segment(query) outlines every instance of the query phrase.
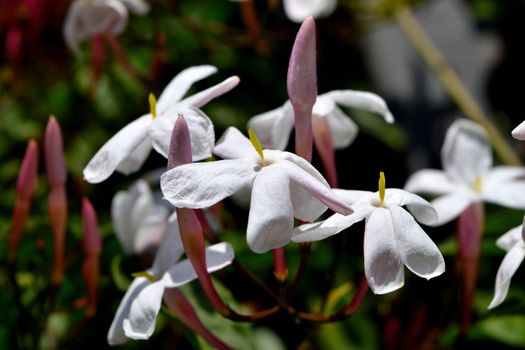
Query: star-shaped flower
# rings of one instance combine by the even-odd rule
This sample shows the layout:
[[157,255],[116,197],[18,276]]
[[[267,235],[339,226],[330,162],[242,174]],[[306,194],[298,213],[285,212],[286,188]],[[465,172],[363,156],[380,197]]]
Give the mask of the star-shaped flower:
[[[318,96],[313,108],[313,118],[325,118],[329,128],[332,138],[333,145],[335,149],[340,149],[348,147],[356,137],[358,130],[357,126],[338,106],[338,104],[342,106],[361,109],[381,115],[388,123],[392,123],[394,119],[385,102],[382,98],[375,94],[369,92],[346,90],[336,90]],[[248,123],[248,127],[252,128],[260,138],[264,147],[275,149],[284,150],[287,146],[290,135],[294,125],[294,112],[291,104],[288,100],[283,106],[273,110],[256,116],[250,119]]]
[[295,218],[305,221],[312,221],[322,214],[328,207],[337,212],[347,214],[351,213],[351,208],[340,199],[330,188],[320,173],[309,163],[295,154],[273,150],[262,150],[253,132],[250,136],[252,143],[237,129],[229,128],[215,146],[214,153],[225,159],[220,161],[188,164],[175,167],[161,176],[161,189],[166,199],[177,207],[198,208],[208,207],[244,188],[251,187],[251,203],[247,231],[247,243],[254,252],[261,253],[283,246],[289,242],[291,236]]
[[155,203],[153,195],[146,181],[144,180],[139,180],[132,185],[128,191],[119,191],[112,200],[111,212],[114,229],[123,249],[126,254],[140,254],[144,252],[157,247],[161,240],[164,232],[169,212],[168,208],[160,204]]
[[[129,339],[148,339],[154,331],[156,319],[160,309],[165,289],[179,287],[197,278],[195,271],[188,260],[178,261],[183,253],[183,249],[176,216],[174,213],[170,218],[168,227],[164,235],[162,243],[156,255],[152,268],[146,272],[138,273],[128,289],[118,308],[108,333],[108,344],[113,345],[123,344]],[[206,256],[207,268],[209,272],[214,272],[230,264],[234,257],[233,251],[230,245],[226,243],[219,243],[206,248]]]
[[97,183],[105,180],[116,170],[126,175],[139,170],[151,151],[152,147],[163,156],[167,157],[171,131],[179,113],[183,113],[188,124],[192,137],[192,154],[194,160],[200,160],[211,156],[215,138],[212,121],[202,112],[198,109],[214,98],[227,92],[236,86],[239,82],[239,78],[235,76],[229,78],[218,84],[182,100],[182,96],[188,91],[192,84],[216,72],[216,67],[204,65],[187,68],[173,78],[157,100],[150,94],[150,113],[144,115],[127,125],[106,142],[90,161],[84,170],[84,178],[91,183]]
[[489,306],[489,310],[501,304],[506,297],[510,286],[511,279],[521,264],[525,257],[525,233],[523,229],[523,224],[510,230],[501,236],[496,242],[497,246],[503,249],[507,252],[497,272],[495,286],[495,294]]
[[117,35],[121,33],[127,24],[128,18],[128,9],[135,14],[142,15],[149,11],[149,7],[147,3],[141,0],[75,0],[70,6],[67,13],[64,25],[64,36],[67,44],[73,52],[78,53],[80,41],[102,33],[107,33],[113,35]]
[[[302,225],[295,229],[291,241],[300,242],[307,242],[320,240],[336,234],[365,218],[364,255],[365,275],[370,286],[374,293],[379,294],[389,293],[402,287],[404,283],[404,265],[418,276],[429,279],[442,274],[445,270],[444,259],[434,243],[417,223],[414,217],[420,222],[428,225],[434,223],[437,219],[436,212],[428,202],[416,195],[400,189],[385,189],[384,175],[381,173],[378,192],[359,191],[335,189],[334,191],[348,204],[352,206],[354,213],[350,215],[334,214],[326,220],[316,223]],[[408,212],[401,207],[406,206]]]
[[441,154],[443,170],[425,169],[418,171],[411,176],[405,185],[405,189],[411,192],[432,194],[441,196],[431,202],[438,214],[437,226],[446,223],[457,217],[472,203],[485,201],[511,208],[520,209],[525,209],[525,169],[521,167],[503,166],[492,167],[492,155],[490,145],[485,132],[478,124],[464,119],[459,119],[447,131]]

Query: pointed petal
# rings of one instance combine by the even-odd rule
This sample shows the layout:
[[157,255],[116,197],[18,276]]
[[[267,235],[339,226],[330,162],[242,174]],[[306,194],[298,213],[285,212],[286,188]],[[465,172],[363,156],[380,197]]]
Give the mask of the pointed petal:
[[495,295],[488,308],[491,309],[502,303],[506,297],[510,286],[511,279],[521,264],[525,257],[525,243],[522,241],[514,245],[505,256],[498,270],[495,285]]
[[525,209],[525,169],[522,167],[495,167],[482,179],[482,195],[484,200],[507,207],[519,209]]
[[286,102],[283,106],[273,110],[252,117],[248,122],[247,127],[252,128],[257,135],[263,147],[264,148],[280,150],[284,150],[288,144],[290,135],[293,128],[294,122],[293,111],[290,103]]
[[157,281],[148,285],[142,290],[140,292],[132,302],[130,307],[128,316],[123,321],[123,327],[126,337],[133,339],[148,339],[154,332],[157,316],[160,310],[163,295],[165,287],[163,281]]
[[239,84],[240,80],[238,76],[233,76],[228,78],[220,83],[184,99],[178,103],[182,106],[201,108],[212,100],[228,92],[234,88]]
[[187,208],[203,208],[208,207],[229,196],[236,192],[243,187],[251,184],[257,172],[257,166],[254,162],[247,160],[236,159],[234,160],[226,160],[204,163],[196,163],[179,166],[165,173],[161,177],[161,189],[166,199],[176,207]]
[[446,173],[440,170],[430,169],[424,169],[415,172],[410,176],[405,185],[404,189],[409,192],[427,194],[440,195],[456,191],[456,185],[447,177]]
[[118,345],[125,343],[129,338],[125,335],[123,327],[124,319],[127,319],[130,312],[130,308],[132,303],[142,291],[146,287],[150,284],[146,278],[135,278],[129,287],[120,304],[118,308],[109,330],[107,337],[108,343],[113,346]]
[[335,214],[323,221],[315,223],[301,225],[293,230],[292,241],[297,242],[308,242],[322,240],[338,233],[349,227],[355,223],[360,221],[370,214],[372,208],[370,205],[358,204],[351,208],[354,210],[353,214],[347,215]]
[[508,251],[518,242],[522,240],[522,237],[523,225],[520,225],[508,231],[497,239],[496,244],[499,247],[507,251]]
[[426,225],[435,225],[438,219],[438,216],[433,206],[426,200],[416,195],[401,189],[386,189],[385,194],[385,203],[390,206],[391,203],[400,206],[406,206],[407,208],[418,221]]
[[303,21],[307,16],[322,17],[329,16],[335,9],[337,5],[337,0],[316,0],[312,1],[296,0],[285,0],[283,2],[284,10],[288,18],[293,21],[299,23]]
[[149,138],[145,138],[134,150],[134,151],[121,161],[117,167],[117,171],[127,176],[133,173],[138,171],[142,166],[146,160],[150,153],[152,148],[151,140]]
[[512,130],[512,135],[515,139],[523,141],[524,139],[525,141],[525,121],[524,121],[521,123],[516,127]]
[[[334,147],[336,149],[343,149],[349,146],[353,142],[356,137],[358,133],[358,128],[356,124],[342,111],[336,106],[332,112],[326,116],[329,128],[332,136]],[[315,105],[314,107],[314,114],[315,112]]]
[[193,108],[188,108],[176,106],[154,119],[150,129],[150,136],[152,139],[154,149],[166,158],[168,157],[169,145],[172,131],[179,114],[183,115],[187,123],[191,138],[192,159],[195,161],[202,160],[210,157],[214,146],[215,136],[212,122],[206,114],[200,110]]
[[461,182],[469,186],[473,186],[477,178],[483,176],[492,166],[492,153],[490,144],[485,131],[480,125],[465,119],[458,119],[451,125],[447,131],[441,153],[443,169],[453,179]]
[[228,127],[222,136],[217,142],[213,151],[213,153],[220,157],[224,159],[255,158],[259,158],[255,150],[251,144],[248,138],[243,135],[237,128],[233,127]]
[[441,275],[445,270],[445,265],[443,257],[438,248],[407,211],[398,206],[389,206],[397,245],[402,261],[412,272],[421,277],[428,279]]
[[365,227],[364,248],[364,255],[365,273],[369,285],[375,294],[385,294],[396,290],[402,287],[404,283],[404,277],[403,264],[397,248],[390,212],[383,208],[375,208],[367,219]]
[[452,194],[445,195],[436,199],[431,202],[438,215],[438,219],[434,226],[439,226],[449,222],[456,218],[472,203],[476,201],[476,199],[463,193],[456,193]]
[[363,109],[364,110],[381,115],[387,123],[394,123],[394,118],[389,110],[385,101],[380,96],[370,92],[347,90],[336,90],[322,95],[324,96],[328,96],[334,100],[338,104],[346,107]]
[[261,169],[254,180],[253,185],[247,231],[247,241],[251,250],[257,253],[263,253],[273,249],[281,247],[287,244],[290,240],[293,227],[293,210],[290,198],[290,184],[287,172],[279,167],[273,166],[269,166]]
[[85,180],[91,183],[98,183],[103,181],[109,177],[117,168],[121,162],[133,152],[148,136],[148,129],[151,122],[151,115],[147,114],[137,119],[126,126],[105,143],[90,161],[83,172]]
[[217,68],[209,65],[202,65],[200,66],[194,66],[185,69],[175,76],[165,88],[159,97],[157,103],[157,108],[158,114],[161,114],[176,103],[180,101],[194,83],[207,77],[217,72]]

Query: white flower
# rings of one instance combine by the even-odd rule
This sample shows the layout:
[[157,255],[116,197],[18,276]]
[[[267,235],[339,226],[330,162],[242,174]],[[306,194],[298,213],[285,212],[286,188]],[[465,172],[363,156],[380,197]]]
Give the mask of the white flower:
[[[179,287],[197,278],[195,271],[188,260],[178,261],[183,253],[183,249],[176,217],[174,213],[170,218],[168,227],[154,261],[152,268],[134,279],[126,293],[118,308],[108,333],[108,344],[113,345],[123,344],[129,339],[148,339],[154,331],[156,319],[161,306],[164,289]],[[207,268],[209,272],[214,272],[230,264],[234,257],[233,251],[230,245],[226,243],[219,243],[206,248],[206,256]]]
[[327,206],[337,212],[350,213],[352,209],[333,193],[320,173],[310,164],[300,157],[291,153],[272,150],[262,150],[255,140],[253,144],[236,128],[229,128],[215,146],[214,153],[225,159],[220,161],[179,165],[161,176],[161,189],[166,199],[177,207],[200,208],[208,207],[246,187],[251,187],[251,204],[248,221],[247,234],[248,245],[255,252],[260,253],[283,246],[289,242],[294,224],[294,217],[304,221],[312,221],[322,214]]
[[[400,189],[385,189],[383,174],[381,176],[379,192],[343,190],[338,189],[334,190],[348,204],[352,205],[354,213],[350,215],[334,214],[326,220],[317,223],[302,225],[295,229],[291,241],[300,242],[316,241],[329,237],[342,231],[355,223],[365,219],[364,254],[365,275],[370,286],[374,293],[379,294],[389,293],[402,287],[404,283],[404,272],[403,265],[417,275],[428,279],[438,276],[445,271],[444,259],[434,243],[416,222],[412,215],[419,221],[428,225],[432,224],[437,220],[437,216],[432,206],[421,197]],[[405,205],[409,212],[401,207]]]
[[438,213],[438,225],[446,223],[457,217],[472,203],[485,201],[516,209],[525,209],[525,182],[523,178],[525,174],[525,169],[521,167],[502,166],[492,167],[492,153],[485,131],[476,123],[467,120],[459,119],[448,129],[441,154],[443,170],[425,169],[416,172],[408,179],[405,189],[411,192],[443,195],[431,202]]
[[75,0],[70,6],[67,13],[64,25],[64,36],[67,44],[73,52],[79,53],[79,42],[98,34],[105,33],[116,35],[120,34],[124,29],[128,20],[128,9],[135,14],[142,15],[149,11],[149,7],[147,3],[141,0]]
[[[394,119],[383,99],[377,95],[369,92],[346,90],[336,90],[318,96],[312,111],[314,117],[326,118],[327,123],[332,137],[332,141],[335,149],[340,149],[348,147],[356,137],[358,129],[356,125],[338,106],[338,104],[347,107],[358,108],[372,112],[381,115],[388,123],[392,123]],[[288,100],[283,106],[268,112],[255,116],[249,120],[248,126],[256,132],[264,147],[275,149],[284,150],[288,143],[289,137],[294,125],[294,113],[290,102]]]
[[491,309],[501,304],[504,300],[506,298],[512,277],[515,273],[524,259],[525,257],[525,233],[523,230],[523,224],[510,230],[501,236],[496,242],[497,246],[503,249],[507,252],[498,270],[495,285],[495,294],[488,308]]
[[523,141],[525,140],[525,121],[519,124],[519,125],[512,130],[512,135],[515,139]]
[[126,254],[141,254],[148,250],[155,249],[161,241],[165,229],[169,211],[165,206],[155,203],[152,193],[146,181],[139,180],[132,185],[128,191],[119,191],[113,199],[111,209],[112,218],[114,229],[123,249]]
[[167,157],[171,132],[178,115],[182,113],[186,119],[192,136],[192,150],[193,160],[200,160],[211,156],[215,138],[212,121],[202,112],[198,109],[214,98],[227,92],[238,84],[239,78],[235,76],[229,78],[218,84],[196,94],[181,100],[192,84],[216,72],[216,67],[204,65],[187,68],[172,79],[160,96],[157,103],[154,97],[150,94],[150,113],[144,115],[127,125],[106,142],[90,161],[84,170],[84,178],[91,183],[97,183],[105,180],[116,170],[126,175],[139,170],[151,151],[152,147],[163,156]]
[[289,19],[295,22],[300,23],[309,16],[312,16],[316,18],[322,17],[326,17],[332,14],[336,8],[337,4],[337,0],[283,0],[283,4],[284,10],[286,14]]

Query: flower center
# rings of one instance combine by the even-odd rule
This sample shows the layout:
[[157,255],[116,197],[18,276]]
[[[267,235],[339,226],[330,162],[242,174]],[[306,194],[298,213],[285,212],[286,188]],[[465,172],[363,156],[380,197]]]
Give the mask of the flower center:
[[158,279],[147,271],[144,271],[140,272],[136,272],[131,274],[134,278],[141,277],[146,278],[150,283],[154,283],[154,282],[158,281]]
[[249,138],[252,145],[255,149],[259,156],[263,167],[267,165],[267,161],[264,157],[263,151],[259,140],[252,128],[249,128],[248,132],[249,134]]
[[383,207],[385,194],[385,177],[384,172],[381,171],[380,173],[378,185],[379,193],[379,201],[380,199],[379,206],[382,207]]
[[152,118],[155,118],[157,116],[157,112],[156,107],[157,101],[153,93],[149,93],[149,99],[148,97],[150,109],[150,113],[152,116]]
[[482,181],[481,177],[477,177],[474,184],[474,188],[476,192],[481,193],[482,189]]

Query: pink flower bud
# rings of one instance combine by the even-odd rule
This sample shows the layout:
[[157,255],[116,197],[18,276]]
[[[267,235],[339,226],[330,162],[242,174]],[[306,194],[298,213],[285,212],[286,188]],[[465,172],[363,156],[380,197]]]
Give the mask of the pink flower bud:
[[192,162],[191,139],[189,129],[185,119],[182,114],[179,114],[174,126],[171,137],[170,142],[170,146],[168,156],[168,169],[171,169],[177,166],[190,163]]
[[51,189],[48,196],[48,211],[50,223],[54,238],[54,264],[52,277],[53,283],[60,284],[63,278],[64,263],[65,237],[67,218],[67,203],[65,190],[65,186],[59,186]]
[[16,66],[20,63],[22,54],[22,48],[23,34],[21,29],[17,26],[13,26],[8,29],[6,34],[5,49],[7,60],[12,64]]
[[86,283],[88,293],[87,308],[87,313],[88,317],[92,317],[95,314],[97,305],[97,291],[99,276],[99,257],[102,245],[100,231],[98,225],[96,213],[91,203],[87,198],[83,198],[82,205],[82,217],[84,233],[84,245],[85,259],[83,265],[83,276]]
[[51,187],[62,185],[66,183],[66,167],[64,158],[62,134],[60,127],[55,117],[51,116],[48,122],[46,129],[44,141],[44,152],[46,169],[46,173]]

